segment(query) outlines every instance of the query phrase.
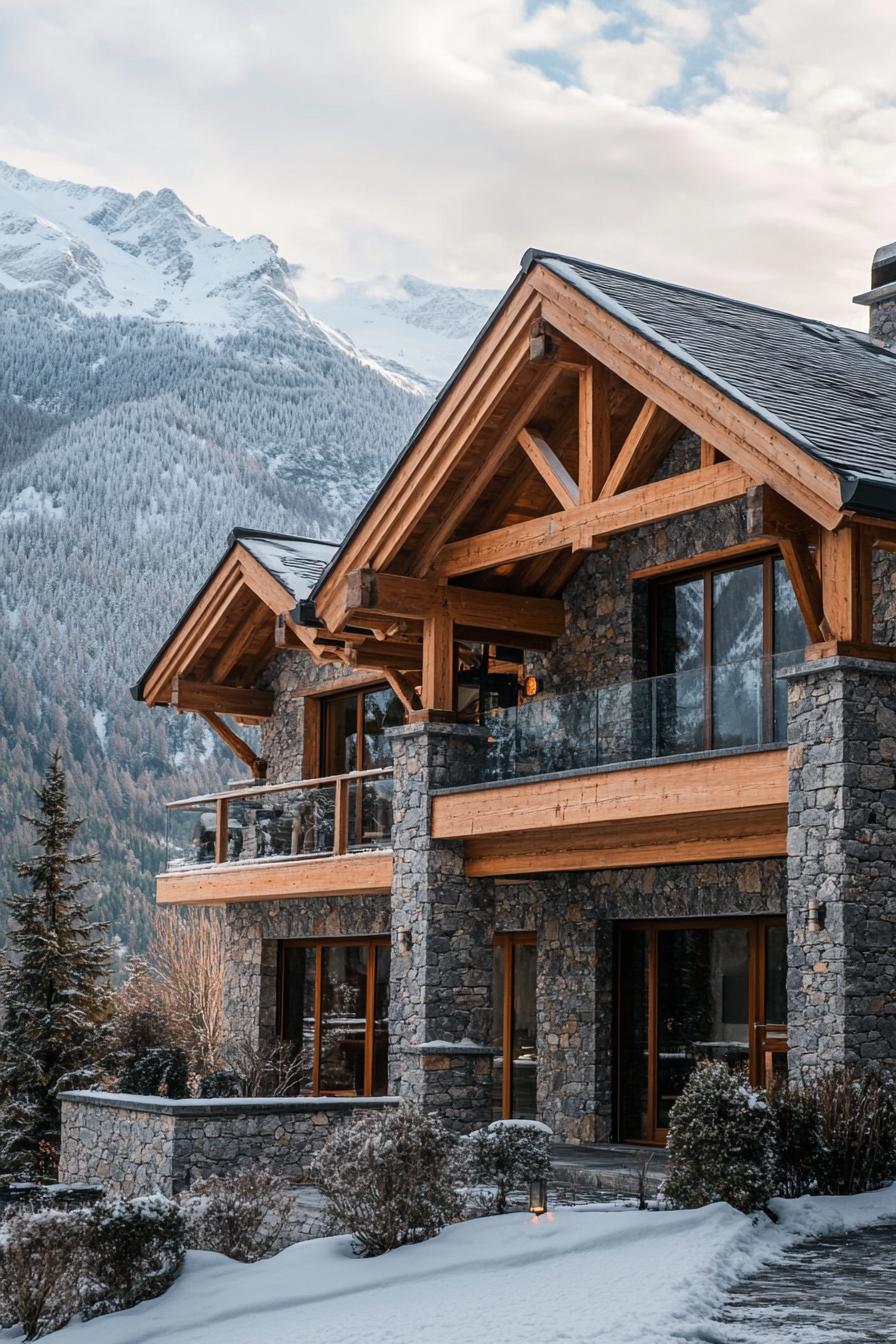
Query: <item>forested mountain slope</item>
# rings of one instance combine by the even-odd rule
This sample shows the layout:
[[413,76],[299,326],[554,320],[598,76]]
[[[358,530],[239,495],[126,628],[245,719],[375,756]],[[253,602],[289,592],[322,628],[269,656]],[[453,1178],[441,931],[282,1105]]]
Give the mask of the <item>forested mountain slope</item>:
[[[162,800],[219,783],[235,766],[196,721],[133,703],[127,690],[223,550],[232,525],[338,538],[429,403],[423,380],[377,363],[303,311],[273,245],[265,238],[246,248],[209,227],[170,194],[131,196],[49,183],[7,170],[0,198],[0,759],[0,897],[29,838],[19,816],[53,745],[60,743],[72,772],[72,796],[89,821],[85,836],[102,851],[97,873],[102,912],[129,946],[142,941],[154,874],[160,865],[164,822]],[[79,239],[78,211],[95,219]],[[50,215],[54,188],[62,188],[57,220]],[[140,263],[140,302],[135,301],[134,266]]]

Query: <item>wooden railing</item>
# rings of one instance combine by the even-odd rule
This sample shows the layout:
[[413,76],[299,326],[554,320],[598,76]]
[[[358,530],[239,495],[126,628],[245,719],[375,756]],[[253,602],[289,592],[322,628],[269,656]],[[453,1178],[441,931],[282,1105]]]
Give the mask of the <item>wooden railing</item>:
[[[323,852],[319,845],[310,850],[306,847],[309,835],[316,839],[322,831],[332,830],[332,837],[324,852],[336,855],[347,854],[352,847],[352,831],[356,849],[388,844],[388,827],[366,835],[363,830],[365,785],[392,779],[392,767],[386,767],[223,791],[171,801],[165,804],[169,814],[167,869],[183,866],[185,862],[225,864],[253,858],[300,858]],[[298,795],[296,806],[276,817],[253,822],[252,850],[257,851],[259,834],[272,846],[269,853],[248,853],[244,823],[239,822],[239,844],[234,853],[233,803],[238,803],[245,809],[252,809],[254,803],[262,806],[271,795]],[[191,859],[172,865],[171,814],[180,811],[199,812],[191,844],[196,852]],[[308,812],[308,803],[315,793],[333,789],[332,824],[328,809]],[[283,824],[290,823],[289,849],[277,849],[272,838],[274,821],[280,829],[283,844]],[[387,805],[388,816],[379,819],[391,823],[391,799],[384,791],[376,802]],[[214,828],[207,825],[202,811],[214,812]],[[352,799],[353,785],[357,791]]]

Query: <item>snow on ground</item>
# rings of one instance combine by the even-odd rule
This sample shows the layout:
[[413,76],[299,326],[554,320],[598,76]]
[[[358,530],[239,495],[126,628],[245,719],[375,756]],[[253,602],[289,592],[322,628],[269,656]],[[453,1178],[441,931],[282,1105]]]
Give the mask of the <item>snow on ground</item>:
[[781,1221],[775,1226],[764,1214],[749,1218],[722,1204],[695,1211],[641,1212],[610,1207],[562,1208],[536,1221],[525,1213],[488,1218],[448,1228],[435,1240],[369,1260],[353,1257],[346,1237],[303,1243],[259,1264],[243,1266],[211,1253],[190,1253],[183,1276],[164,1297],[121,1314],[67,1327],[58,1337],[67,1344],[336,1344],[470,1344],[516,1344],[528,1338],[556,1344],[655,1344],[659,1341],[696,1341],[714,1337],[705,1332],[727,1289],[802,1238],[850,1230],[896,1216],[896,1184],[883,1191],[849,1198],[824,1197],[772,1202]]

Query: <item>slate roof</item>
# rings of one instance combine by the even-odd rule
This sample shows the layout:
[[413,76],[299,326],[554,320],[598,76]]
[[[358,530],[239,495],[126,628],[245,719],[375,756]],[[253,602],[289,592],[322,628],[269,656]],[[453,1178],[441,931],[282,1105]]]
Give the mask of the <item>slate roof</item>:
[[215,573],[237,543],[254,556],[272,577],[292,593],[297,603],[305,599],[318,581],[338,548],[338,543],[285,534],[267,533],[252,529],[234,528],[228,538],[227,550],[166,638],[138,681],[130,690],[134,699],[142,701],[145,682],[167,646],[188,619]]
[[[896,520],[896,354],[873,344],[866,333],[550,252],[530,248],[522,257],[520,272],[344,538],[340,551],[358,531],[511,295],[534,265],[541,264],[750,411],[842,478],[841,504],[868,515]],[[311,594],[313,600],[321,585],[319,580]]]
[[896,517],[896,354],[875,345],[861,332],[560,255],[530,250],[522,259],[523,274],[539,263],[769,424],[842,478],[844,504],[875,516]]

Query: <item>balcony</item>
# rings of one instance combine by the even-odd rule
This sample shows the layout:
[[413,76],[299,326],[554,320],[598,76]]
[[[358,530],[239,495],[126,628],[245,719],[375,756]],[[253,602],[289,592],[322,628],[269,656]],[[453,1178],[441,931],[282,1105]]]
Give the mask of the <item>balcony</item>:
[[173,801],[166,805],[166,866],[157,879],[156,897],[159,903],[208,903],[311,896],[389,892],[391,885],[392,769],[386,768],[243,789]]
[[488,734],[477,757],[465,763],[453,786],[433,799],[433,836],[465,840],[466,870],[472,876],[512,876],[535,872],[780,856],[786,853],[786,685],[776,673],[803,660],[802,651],[693,669],[618,686],[559,695],[540,695],[521,705],[492,712],[486,719]]

